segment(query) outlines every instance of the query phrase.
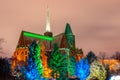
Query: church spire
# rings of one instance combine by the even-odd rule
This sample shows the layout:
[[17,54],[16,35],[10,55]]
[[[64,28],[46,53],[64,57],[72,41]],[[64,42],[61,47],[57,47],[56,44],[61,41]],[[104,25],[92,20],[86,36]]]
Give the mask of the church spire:
[[47,9],[46,14],[47,12],[46,17],[46,32],[43,34],[46,36],[52,37],[53,35],[50,29],[50,19],[49,8],[47,6]]
[[47,6],[47,10],[46,14],[47,12],[46,17],[46,32],[51,32],[50,29],[50,19],[49,8]]

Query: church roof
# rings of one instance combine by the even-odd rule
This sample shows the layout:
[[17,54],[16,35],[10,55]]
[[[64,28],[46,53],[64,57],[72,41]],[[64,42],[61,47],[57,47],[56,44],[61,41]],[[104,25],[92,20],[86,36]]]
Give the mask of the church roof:
[[53,41],[55,39],[52,37],[50,37],[39,34],[29,32],[25,31],[22,31],[19,39],[17,47],[18,46],[26,46],[30,44],[31,44],[31,42],[35,40],[36,42],[36,40],[40,40]]
[[60,33],[62,34],[59,34],[55,36],[54,37],[53,45],[55,43],[59,44],[57,45],[60,46],[62,39],[64,35],[64,33]]
[[53,44],[56,43],[58,44],[58,47],[63,48],[68,48],[68,44],[66,36],[64,33],[60,33],[62,34],[59,34],[55,36],[54,37]]

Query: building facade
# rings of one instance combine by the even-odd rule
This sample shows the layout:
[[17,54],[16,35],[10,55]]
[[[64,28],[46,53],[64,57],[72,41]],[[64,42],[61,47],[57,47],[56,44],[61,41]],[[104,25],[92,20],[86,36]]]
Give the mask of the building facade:
[[[42,64],[44,68],[43,75],[46,78],[56,77],[51,75],[52,70],[49,68],[48,64],[49,58],[51,54],[54,49],[54,44],[57,44],[60,49],[61,53],[64,54],[68,54],[68,56],[69,58],[74,57],[78,62],[83,56],[82,48],[81,50],[80,48],[77,52],[76,50],[75,41],[75,35],[74,35],[70,26],[71,25],[67,23],[66,26],[65,31],[62,31],[64,32],[54,36],[50,29],[50,22],[49,11],[47,11],[47,15],[46,28],[46,33],[45,31],[44,35],[39,34],[26,31],[22,31],[18,42],[16,48],[16,49],[12,57],[12,70],[14,70],[17,68],[15,67],[22,66],[27,66],[28,62],[27,59],[28,61],[29,55],[28,57],[29,53],[29,48],[32,42],[34,41],[38,42],[37,43],[40,47],[41,54],[40,57],[42,61]],[[65,75],[68,76],[70,75]],[[66,51],[67,49],[67,53]],[[66,65],[68,65],[67,63]]]

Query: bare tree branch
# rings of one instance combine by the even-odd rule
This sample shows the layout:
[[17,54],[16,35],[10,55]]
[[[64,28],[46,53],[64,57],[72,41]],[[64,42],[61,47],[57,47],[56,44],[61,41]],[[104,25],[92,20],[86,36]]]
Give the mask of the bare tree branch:
[[106,53],[104,52],[100,52],[98,56],[98,58],[103,60],[107,58],[106,55]]
[[3,50],[2,44],[4,41],[4,39],[2,38],[0,38],[0,53],[4,53]]
[[115,59],[120,61],[120,52],[116,51],[118,52],[114,52],[116,53],[110,57],[113,59]]

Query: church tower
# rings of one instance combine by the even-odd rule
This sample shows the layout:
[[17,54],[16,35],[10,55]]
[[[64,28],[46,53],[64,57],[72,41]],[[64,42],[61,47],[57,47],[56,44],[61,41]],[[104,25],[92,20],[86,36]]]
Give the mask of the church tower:
[[47,12],[46,17],[46,32],[43,34],[46,36],[52,37],[53,35],[50,28],[50,19],[49,8],[47,6],[47,9],[46,14]]
[[[49,37],[53,37],[53,35],[51,31],[50,24],[50,19],[49,8],[47,6],[46,17],[46,33],[45,31],[44,35]],[[45,42],[46,50],[47,50],[51,49],[52,45],[52,42],[50,41],[43,41]]]
[[75,36],[72,31],[69,23],[66,24],[65,34],[68,42],[69,48],[70,49],[75,49]]

